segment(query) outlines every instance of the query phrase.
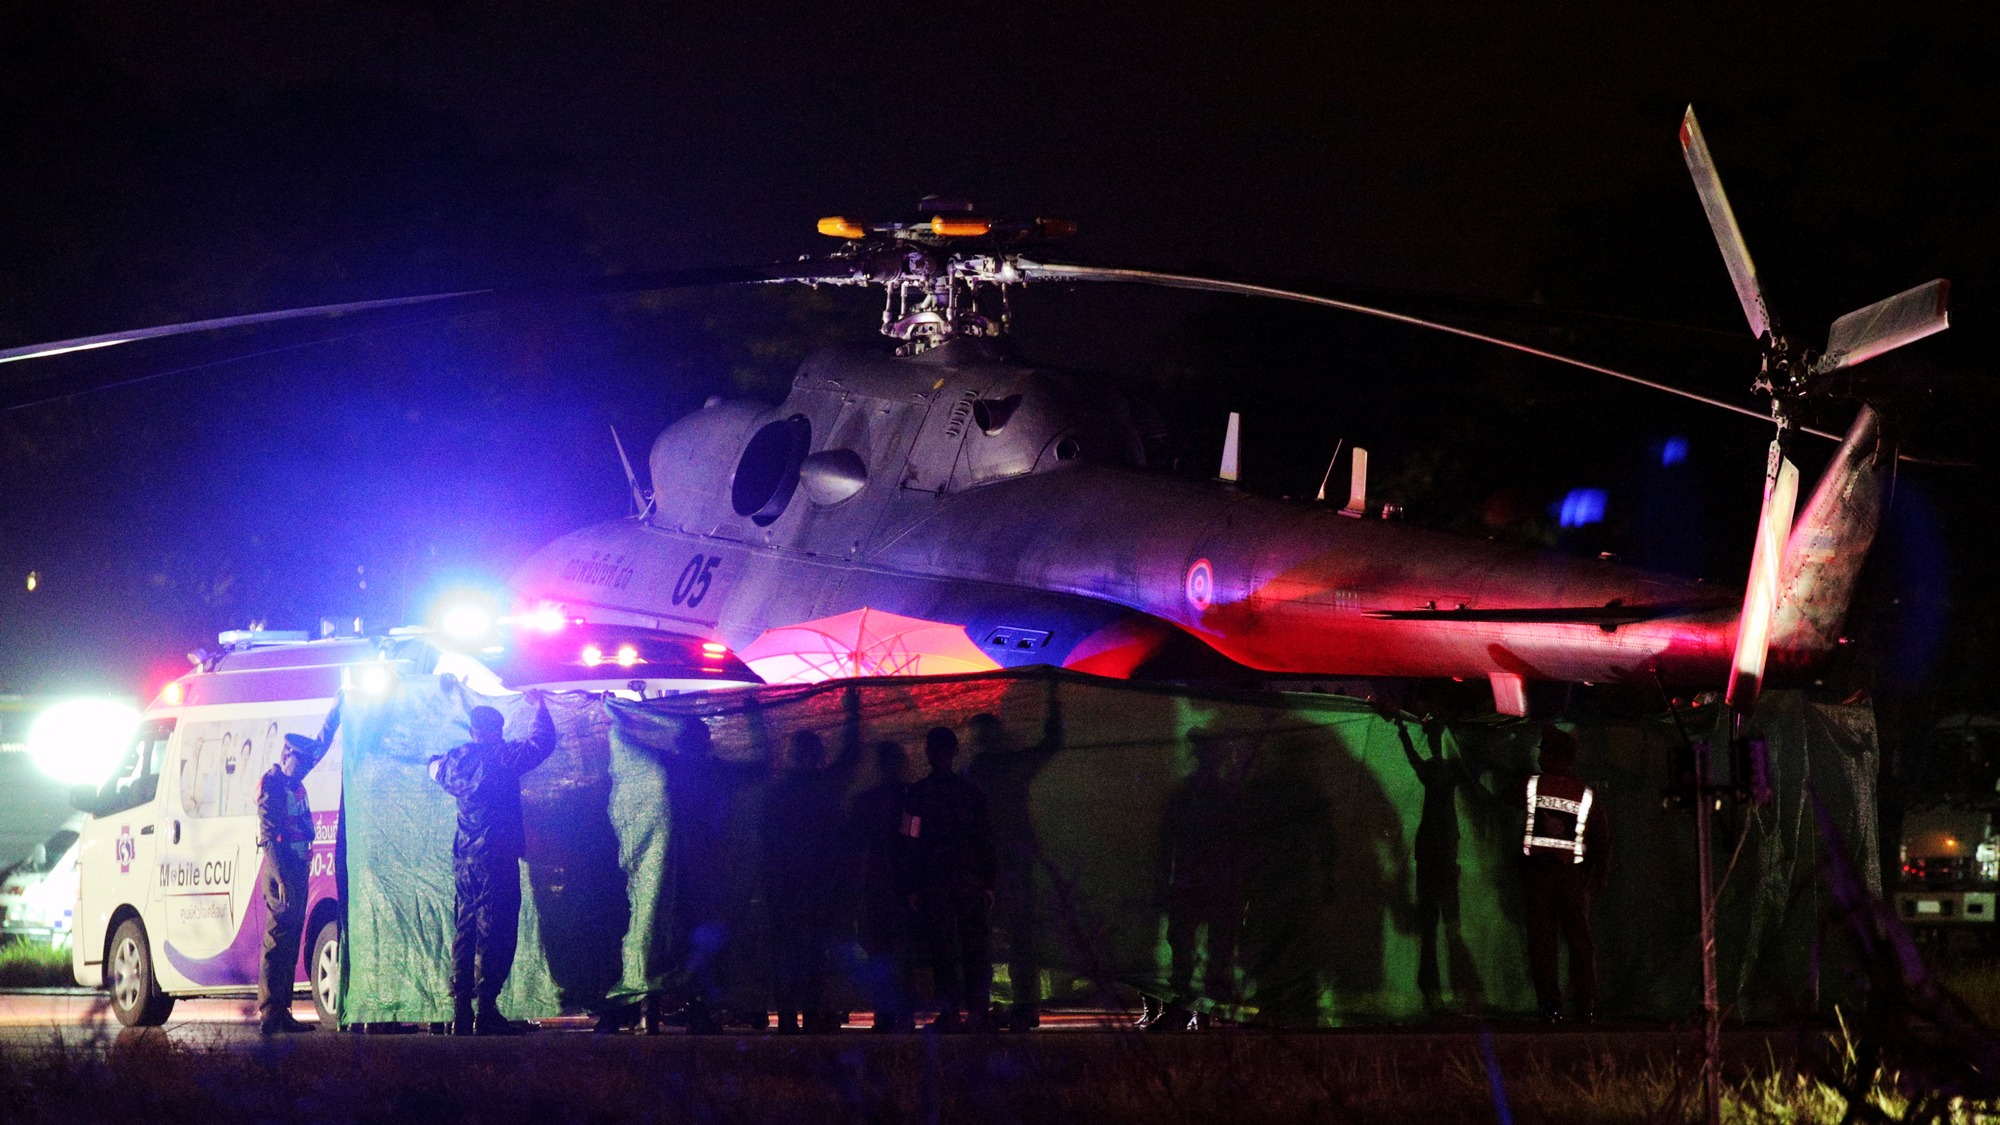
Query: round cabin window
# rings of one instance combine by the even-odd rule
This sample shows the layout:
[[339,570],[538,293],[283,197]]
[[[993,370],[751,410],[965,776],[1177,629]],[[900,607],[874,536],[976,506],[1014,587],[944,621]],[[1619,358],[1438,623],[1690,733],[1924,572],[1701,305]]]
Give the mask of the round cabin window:
[[798,486],[799,470],[811,442],[811,425],[802,414],[761,426],[745,446],[731,483],[732,505],[737,514],[749,517],[759,526],[768,526],[783,513]]

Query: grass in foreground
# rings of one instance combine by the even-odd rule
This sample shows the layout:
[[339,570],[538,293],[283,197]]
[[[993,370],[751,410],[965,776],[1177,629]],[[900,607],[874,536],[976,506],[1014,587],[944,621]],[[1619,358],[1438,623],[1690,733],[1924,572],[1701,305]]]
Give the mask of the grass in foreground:
[[67,945],[53,946],[41,942],[10,941],[0,945],[0,988],[67,987],[74,985],[70,950]]
[[[1484,1050],[1428,1049],[1406,1041],[1386,1048],[1340,1035],[1223,1034],[1166,1041],[1119,1035],[1003,1037],[621,1038],[545,1033],[514,1042],[318,1034],[242,1050],[176,1042],[156,1033],[128,1034],[111,1047],[65,1044],[0,1050],[0,1121],[19,1122],[282,1121],[447,1122],[694,1121],[1014,1122],[1075,1121],[1390,1122],[1401,1125],[1500,1120]],[[1563,1051],[1516,1039],[1499,1051],[1500,1086],[1518,1123],[1683,1122],[1700,1118],[1698,1071],[1690,1055],[1635,1055],[1583,1049]],[[1836,1122],[1851,1108],[1834,1088],[1771,1055],[1764,1066],[1736,1069],[1726,1092],[1725,1119],[1737,1122]],[[1890,1075],[1878,1075],[1870,1101],[1892,1121],[1906,1112]],[[2000,1121],[2000,1112],[1960,1104],[1943,1121]]]

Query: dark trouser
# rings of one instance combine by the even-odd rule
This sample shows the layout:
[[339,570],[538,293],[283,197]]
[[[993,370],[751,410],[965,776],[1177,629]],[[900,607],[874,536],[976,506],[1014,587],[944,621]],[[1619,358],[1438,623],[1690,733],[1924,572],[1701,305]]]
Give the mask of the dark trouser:
[[773,979],[776,1006],[781,1018],[788,1013],[816,1014],[826,1009],[827,945],[831,935],[826,931],[828,906],[822,902],[824,885],[771,880],[766,884],[771,931]]
[[521,899],[519,861],[513,856],[461,858],[455,860],[455,921],[451,989],[454,1000],[461,1004],[476,999],[487,1006],[493,1004],[510,974],[517,944],[518,918]]
[[1594,1014],[1597,988],[1594,947],[1590,927],[1589,877],[1583,866],[1558,858],[1549,859],[1531,858],[1522,863],[1522,878],[1527,916],[1527,934],[1530,971],[1540,1008],[1545,1012],[1560,1012],[1563,998],[1558,983],[1558,938],[1568,946],[1570,958],[1569,987],[1578,1014]]
[[1002,866],[996,896],[999,928],[1006,941],[1009,972],[1014,1008],[1033,1011],[1039,1004],[1042,966],[1036,945],[1038,930],[1034,907],[1032,868],[1025,866],[1014,868]]
[[259,875],[259,888],[268,916],[263,940],[258,988],[258,1008],[260,1021],[267,1024],[290,1017],[308,889],[309,865],[305,859],[289,854],[283,846],[269,848]]
[[973,888],[953,888],[921,892],[919,899],[919,912],[931,962],[937,1002],[941,1012],[962,1010],[975,1019],[986,1019],[989,1010],[992,967],[990,956],[990,905],[985,891]]
[[1464,991],[1469,983],[1459,977],[1460,964],[1458,954],[1460,915],[1458,884],[1459,872],[1454,865],[1441,872],[1426,869],[1420,862],[1416,882],[1416,911],[1420,942],[1419,964],[1417,981],[1420,991],[1428,996],[1442,992],[1438,936],[1441,927],[1445,930],[1447,941],[1453,944],[1451,951],[1454,990]]
[[[1236,939],[1244,911],[1242,900],[1219,883],[1174,888],[1166,906],[1166,944],[1175,954],[1166,982],[1175,992],[1170,998],[1176,1007],[1184,1007],[1196,999],[1227,1002],[1236,999]],[[1205,924],[1208,929],[1208,963],[1202,972],[1202,990],[1194,990],[1194,956],[1196,952],[1196,934]]]
[[867,960],[863,975],[867,992],[879,1023],[892,1023],[910,1015],[909,953],[911,921],[907,900],[889,888],[870,888],[865,896],[859,936],[862,950]]

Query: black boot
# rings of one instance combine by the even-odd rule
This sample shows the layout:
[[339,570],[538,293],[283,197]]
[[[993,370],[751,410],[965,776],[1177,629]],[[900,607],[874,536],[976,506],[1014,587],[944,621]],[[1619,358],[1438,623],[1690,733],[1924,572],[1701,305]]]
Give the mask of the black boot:
[[698,1035],[711,1035],[720,1033],[721,1028],[712,1011],[704,1001],[696,999],[689,1002],[687,1009],[688,1033]]
[[454,1035],[469,1036],[475,1034],[475,1017],[473,1004],[469,1001],[458,1000],[454,1002],[454,1015],[450,1027],[450,1033]]
[[480,1001],[474,1022],[475,1034],[482,1036],[517,1036],[525,1033],[525,1027],[504,1018],[493,1001]]
[[640,1005],[635,1003],[608,1009],[599,1015],[593,1028],[594,1034],[616,1034],[636,1025],[640,1018]]

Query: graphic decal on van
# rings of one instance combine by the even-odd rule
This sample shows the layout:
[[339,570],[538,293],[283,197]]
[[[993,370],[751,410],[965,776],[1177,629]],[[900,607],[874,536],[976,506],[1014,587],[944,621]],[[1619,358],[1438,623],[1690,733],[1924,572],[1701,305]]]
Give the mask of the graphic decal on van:
[[[163,943],[166,960],[175,970],[198,987],[209,987],[253,984],[257,981],[263,938],[269,915],[260,890],[265,860],[260,859],[256,876],[235,892],[245,896],[244,918],[226,947],[211,956],[193,956],[177,947],[171,937]],[[184,933],[226,931],[228,892],[222,889],[202,894],[204,888],[218,886],[211,878],[227,881],[234,874],[232,862],[224,861],[187,872],[195,892],[175,894],[168,908],[177,912],[170,922]],[[306,905],[308,916],[315,905],[336,895],[333,855],[339,813],[323,811],[314,813],[315,832]],[[307,980],[302,951],[295,981]],[[198,865],[185,864],[177,866],[192,869]]]
[[114,845],[114,852],[120,875],[127,875],[136,859],[137,845],[136,839],[129,824],[122,824]]
[[[175,970],[197,986],[210,987],[253,983],[257,980],[258,964],[268,913],[261,895],[250,894],[242,922],[229,945],[214,956],[200,958],[192,957],[177,949],[171,939],[164,943],[166,958]],[[219,905],[222,909],[221,924],[227,926],[227,898],[222,895],[187,895],[179,897],[169,909],[189,912],[186,916],[173,919],[174,924],[197,924],[211,920],[201,916],[205,911],[211,912]]]

